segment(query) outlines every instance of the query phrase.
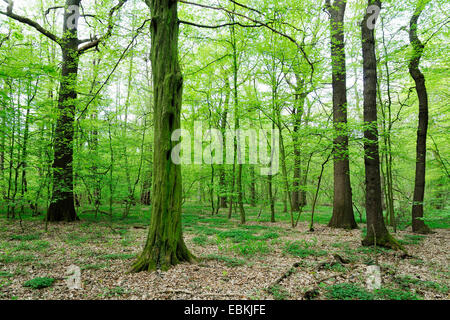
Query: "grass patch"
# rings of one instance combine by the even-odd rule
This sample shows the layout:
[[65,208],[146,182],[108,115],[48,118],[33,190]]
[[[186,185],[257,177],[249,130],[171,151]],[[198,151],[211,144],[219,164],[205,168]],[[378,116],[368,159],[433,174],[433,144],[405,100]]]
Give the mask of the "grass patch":
[[407,234],[405,235],[404,235],[403,239],[398,239],[399,242],[403,245],[417,245],[421,243],[426,237],[422,235],[411,235]]
[[411,292],[394,288],[386,288],[388,287],[381,288],[372,292],[367,291],[367,290],[359,285],[351,283],[342,283],[329,286],[325,286],[326,291],[325,295],[328,299],[337,300],[420,300],[421,297]]
[[46,277],[38,277],[27,281],[22,285],[25,287],[29,287],[33,289],[39,289],[49,287],[54,283],[55,279]]
[[310,256],[323,256],[328,254],[325,250],[317,249],[313,248],[317,245],[317,240],[313,240],[316,238],[314,238],[311,243],[305,240],[293,241],[287,241],[283,250],[284,253],[303,258]]
[[14,277],[14,274],[11,273],[6,271],[0,271],[0,278],[5,278]]
[[267,243],[263,241],[245,241],[245,242],[237,244],[232,246],[232,249],[237,253],[241,255],[248,256],[252,256],[258,254],[266,254],[271,251]]
[[269,289],[269,291],[273,296],[275,300],[285,300],[289,298],[290,296],[289,292],[281,286],[277,284],[272,286]]
[[218,261],[223,262],[228,266],[233,267],[241,266],[246,264],[246,261],[241,259],[220,255],[211,254],[206,256],[205,259],[210,260],[214,260]]
[[373,300],[374,296],[370,293],[360,286],[355,284],[349,283],[340,283],[342,284],[337,284],[325,287],[326,292],[325,295],[328,299],[337,300]]
[[31,262],[35,260],[35,257],[36,256],[23,254],[15,255],[5,254],[7,255],[4,255],[0,256],[0,263],[8,264],[9,263],[18,263],[16,262],[22,263],[27,262]]
[[202,246],[206,245],[208,240],[208,237],[204,235],[200,235],[198,236],[193,238],[192,241],[196,244]]
[[398,276],[394,278],[394,282],[395,282],[404,288],[408,288],[412,285],[418,288],[427,289],[431,289],[441,293],[446,294],[450,291],[447,285],[431,281],[426,281],[411,277],[412,276]]
[[16,246],[15,246],[13,250],[16,251],[33,251],[42,252],[49,248],[51,244],[47,241],[41,240],[37,240],[30,242],[22,241]]
[[41,234],[39,233],[34,233],[34,234],[16,235],[12,235],[11,238],[13,240],[28,241],[39,240],[41,236]]
[[134,254],[107,254],[99,256],[99,259],[106,260],[124,260],[136,258],[136,255]]

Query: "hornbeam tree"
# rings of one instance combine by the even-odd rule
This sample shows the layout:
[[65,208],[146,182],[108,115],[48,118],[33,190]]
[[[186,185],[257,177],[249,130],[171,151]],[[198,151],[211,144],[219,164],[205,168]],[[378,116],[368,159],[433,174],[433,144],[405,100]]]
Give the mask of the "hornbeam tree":
[[415,185],[414,190],[412,210],[412,231],[418,233],[424,234],[431,233],[431,229],[427,226],[421,218],[423,218],[423,205],[425,186],[426,154],[426,144],[428,125],[428,96],[425,81],[425,77],[419,68],[419,64],[424,50],[424,45],[417,36],[417,28],[418,20],[424,8],[428,1],[419,0],[414,13],[410,21],[409,39],[413,49],[412,56],[409,65],[409,72],[417,87],[415,87],[419,102],[419,122],[417,132],[416,157]]
[[352,191],[350,181],[350,170],[348,154],[348,136],[346,132],[347,118],[346,67],[346,61],[344,37],[344,19],[346,4],[346,0],[335,0],[332,6],[329,0],[325,4],[330,17],[332,72],[333,102],[333,122],[335,131],[338,135],[334,140],[334,190],[333,213],[328,227],[353,229],[358,227],[354,218],[352,196]]
[[363,91],[364,99],[364,155],[366,191],[365,200],[367,224],[367,233],[365,238],[361,243],[366,246],[374,245],[388,247],[395,249],[401,249],[400,245],[389,233],[384,223],[381,199],[380,160],[379,155],[377,117],[377,64],[375,50],[375,45],[374,26],[372,25],[373,17],[370,9],[374,5],[381,9],[381,1],[375,0],[368,0],[368,7],[361,24],[361,28],[363,63],[363,81],[364,87]]
[[78,39],[78,29],[79,9],[81,0],[66,0],[64,7],[54,7],[46,11],[64,8],[63,35],[59,37],[43,27],[38,23],[26,17],[13,13],[13,0],[8,0],[7,12],[0,11],[3,15],[32,27],[60,46],[62,54],[62,63],[58,102],[58,114],[53,145],[54,153],[52,185],[53,189],[51,201],[47,214],[47,221],[73,221],[78,220],[74,204],[73,179],[73,150],[75,107],[77,96],[76,88],[77,84],[79,59],[81,55],[90,49],[95,48],[111,36],[113,25],[112,19],[115,12],[121,8],[127,0],[122,0],[110,10],[107,31],[104,36],[83,40]]

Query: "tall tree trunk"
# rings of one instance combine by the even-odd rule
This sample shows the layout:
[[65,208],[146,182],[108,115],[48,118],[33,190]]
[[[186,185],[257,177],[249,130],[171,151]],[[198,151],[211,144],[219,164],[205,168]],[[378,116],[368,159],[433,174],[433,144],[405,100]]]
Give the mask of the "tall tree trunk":
[[[365,125],[364,134],[365,141],[364,146],[365,180],[366,188],[366,198],[365,202],[367,221],[367,234],[362,244],[367,246],[372,245],[390,247],[396,249],[400,248],[399,244],[389,233],[384,222],[381,204],[380,158],[379,155],[377,117],[377,74],[375,48],[375,40],[373,28],[369,28],[369,20],[372,14],[367,11],[361,24],[362,36],[363,69],[364,87],[364,121]],[[375,0],[368,0],[368,6],[375,5],[381,8],[381,1]]]
[[291,204],[293,212],[299,212],[302,205],[301,196],[302,198],[301,181],[302,174],[301,149],[299,133],[301,125],[304,108],[304,104],[306,96],[304,89],[304,81],[297,72],[296,74],[296,82],[295,103],[295,107],[293,113],[294,118],[293,133],[294,159],[294,172],[293,179],[292,204]]
[[419,122],[417,132],[416,157],[416,165],[415,182],[412,211],[412,231],[416,233],[426,234],[431,233],[431,229],[423,222],[423,206],[425,186],[426,154],[426,144],[428,125],[428,98],[424,75],[419,68],[419,64],[423,53],[424,47],[417,35],[417,28],[418,20],[425,6],[428,1],[418,0],[418,4],[410,21],[410,27],[409,34],[410,42],[413,48],[413,54],[409,64],[409,71],[411,76],[414,80],[416,85],[416,90],[419,101]]
[[[221,121],[222,145],[225,146],[226,144],[226,133],[225,135],[226,130],[228,111],[230,96],[230,86],[228,76],[225,76],[225,87],[226,93],[224,105],[224,109],[222,114]],[[227,189],[226,186],[226,181],[225,164],[222,164],[220,168],[220,178],[219,182],[220,188],[220,208],[227,208],[227,198],[224,194]],[[226,159],[226,148],[223,148],[223,158]]]
[[348,153],[347,116],[346,73],[346,61],[344,35],[344,19],[346,4],[346,0],[336,0],[331,7],[330,1],[327,1],[327,6],[330,17],[332,72],[333,100],[333,121],[334,129],[337,135],[333,141],[334,171],[334,191],[333,212],[332,217],[328,225],[329,227],[351,229],[358,228],[354,217],[352,199],[352,193],[350,181],[350,171]]
[[[66,10],[64,16],[63,36],[61,40],[62,58],[61,82],[60,84],[58,104],[58,117],[55,131],[54,148],[53,177],[52,181],[53,185],[52,199],[47,214],[47,221],[73,221],[78,220],[74,205],[73,178],[73,151],[74,129],[75,103],[77,96],[76,89],[79,59],[77,29],[76,24],[70,25],[69,20],[73,18],[72,13]],[[79,6],[81,0],[66,0],[66,6]],[[79,19],[76,15],[75,19]]]
[[[237,151],[237,170],[236,181],[237,201],[236,205],[238,206],[240,214],[240,223],[245,225],[246,221],[245,211],[243,204],[242,175],[243,169],[243,163],[246,159],[241,159],[242,155],[240,153],[241,148],[241,144],[245,144],[245,141],[240,141],[240,137],[238,134],[235,138],[235,154]],[[235,122],[235,132],[237,133],[240,128],[240,121],[238,93],[238,65],[237,46],[236,39],[235,28],[234,24],[231,27],[231,37],[233,64],[233,90]],[[232,22],[234,23],[234,16],[232,16]]]
[[175,165],[171,160],[171,152],[176,143],[170,140],[173,131],[180,128],[180,115],[181,109],[183,80],[178,59],[178,36],[179,30],[177,12],[177,0],[145,0],[151,11],[151,58],[153,78],[154,100],[154,153],[151,222],[147,240],[143,251],[132,267],[131,272],[150,271],[159,269],[165,270],[174,265],[184,261],[192,261],[194,258],[185,245],[182,234],[181,215],[182,192],[181,173],[181,165]]

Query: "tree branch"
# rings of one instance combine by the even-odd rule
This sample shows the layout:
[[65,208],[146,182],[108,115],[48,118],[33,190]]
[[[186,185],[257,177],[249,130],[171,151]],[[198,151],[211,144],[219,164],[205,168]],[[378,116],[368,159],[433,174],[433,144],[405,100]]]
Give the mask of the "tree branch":
[[41,26],[41,25],[34,21],[26,17],[18,15],[14,13],[13,12],[13,6],[14,4],[12,0],[3,0],[9,4],[7,11],[8,12],[0,11],[0,14],[2,14],[22,23],[26,24],[32,27],[39,32],[51,40],[59,44],[61,43],[61,39],[52,33]]
[[107,31],[106,34],[98,38],[94,36],[94,40],[88,43],[87,43],[79,48],[78,49],[79,54],[83,54],[84,53],[88,50],[92,48],[96,47],[101,43],[105,41],[111,36],[113,28],[113,17],[114,13],[120,9],[127,1],[128,0],[119,0],[119,3],[110,10],[109,14]]
[[296,45],[309,65],[311,69],[311,73],[310,82],[312,82],[313,75],[315,70],[314,64],[310,60],[305,51],[302,45],[297,42],[294,38],[272,27],[267,23],[262,22],[246,16],[246,15],[235,12],[222,7],[213,6],[201,4],[183,0],[177,0],[180,2],[186,4],[200,7],[213,10],[222,11],[227,13],[231,15],[234,15],[258,24],[283,37],[287,39],[291,42]]
[[229,23],[223,23],[225,24],[210,26],[212,25],[205,25],[197,24],[192,22],[181,20],[179,20],[179,23],[185,24],[201,28],[204,28],[215,29],[227,26],[238,25],[242,27],[263,27],[263,25],[262,24],[248,25],[243,24],[239,22]]

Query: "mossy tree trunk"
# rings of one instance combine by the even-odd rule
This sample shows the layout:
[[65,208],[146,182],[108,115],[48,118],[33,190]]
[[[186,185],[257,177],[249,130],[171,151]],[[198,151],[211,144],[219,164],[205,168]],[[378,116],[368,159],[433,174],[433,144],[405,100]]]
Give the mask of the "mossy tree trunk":
[[[73,179],[73,151],[74,129],[75,104],[77,97],[76,89],[78,72],[79,56],[78,48],[77,23],[70,24],[68,20],[73,18],[73,14],[69,10],[65,10],[64,19],[63,36],[60,43],[62,51],[62,63],[61,78],[58,102],[58,117],[55,129],[53,172],[52,185],[53,183],[52,199],[47,214],[47,221],[73,221],[78,220],[74,204]],[[67,0],[65,6],[80,6],[80,0]]]
[[[374,30],[368,27],[368,22],[372,13],[366,13],[361,24],[362,36],[363,68],[364,90],[364,122],[365,126],[364,133],[364,151],[365,177],[366,191],[365,200],[367,224],[367,233],[365,238],[361,243],[366,246],[373,245],[389,247],[396,249],[400,248],[399,244],[389,233],[384,222],[381,201],[380,159],[379,154],[377,119],[377,64],[375,52],[375,43]],[[381,9],[381,1],[368,0],[368,6],[372,5],[376,5]]]
[[419,67],[420,60],[423,54],[424,46],[417,36],[417,28],[418,20],[422,12],[427,1],[420,0],[410,21],[410,27],[409,34],[410,42],[413,48],[413,53],[409,65],[409,71],[411,76],[414,80],[416,85],[416,90],[419,102],[419,120],[417,132],[416,157],[415,185],[414,190],[412,212],[412,231],[418,233],[426,234],[432,231],[422,220],[424,211],[423,206],[425,186],[426,156],[426,144],[428,125],[428,96],[425,82],[425,78]]
[[152,204],[151,222],[147,240],[143,251],[131,268],[132,272],[159,270],[166,270],[172,266],[184,261],[191,261],[195,258],[188,250],[183,239],[181,221],[182,188],[181,177],[181,167],[171,162],[171,152],[176,143],[171,141],[171,135],[173,131],[180,128],[180,115],[182,99],[182,89],[183,81],[178,59],[178,33],[177,0],[145,0],[151,11],[151,57],[154,92],[154,138]]
[[350,181],[350,170],[348,154],[348,149],[347,120],[346,67],[344,33],[344,19],[346,4],[346,0],[335,0],[332,6],[327,0],[327,8],[330,15],[331,48],[332,68],[333,106],[333,119],[334,129],[337,135],[334,139],[334,146],[333,150],[334,160],[334,189],[333,212],[332,217],[328,225],[330,227],[351,229],[358,228],[354,217],[352,199],[352,193]]

